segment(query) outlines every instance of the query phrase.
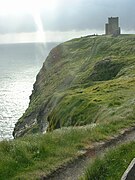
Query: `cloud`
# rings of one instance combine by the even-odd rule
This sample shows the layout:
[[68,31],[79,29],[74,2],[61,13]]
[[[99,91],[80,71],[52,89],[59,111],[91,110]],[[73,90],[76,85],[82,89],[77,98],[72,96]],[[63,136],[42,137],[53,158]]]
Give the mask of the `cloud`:
[[[73,31],[71,30],[80,31],[87,29],[95,29],[98,31],[104,31],[104,25],[107,21],[107,18],[111,16],[120,16],[120,24],[123,30],[135,30],[135,20],[134,22],[135,13],[134,9],[135,5],[135,1],[133,0],[77,0],[46,0],[47,3],[41,8],[40,16],[42,21],[43,29],[46,31]],[[5,33],[36,32],[38,28],[34,20],[34,16],[25,12],[24,15],[22,10],[20,15],[18,12],[10,16],[2,16],[0,11],[0,33],[7,34]]]
[[[51,16],[49,18],[45,11],[41,13],[42,20],[44,25],[44,29],[51,30],[60,30],[65,31],[70,30],[74,30],[95,29],[102,30],[104,29],[104,25],[107,20],[107,17],[114,16],[119,16],[122,28],[127,29],[135,29],[135,22],[133,17],[135,17],[135,13],[134,9],[135,5],[135,1],[133,0],[81,0],[76,1],[78,0],[73,1],[69,0],[64,0],[66,1],[59,0],[58,6],[57,7],[57,11]],[[47,19],[44,18],[47,17]]]
[[15,16],[17,15],[7,16],[0,16],[0,33],[3,34],[10,33],[25,32],[32,32],[37,30],[37,28],[34,22],[34,20],[32,16],[27,14],[23,15],[19,15]]

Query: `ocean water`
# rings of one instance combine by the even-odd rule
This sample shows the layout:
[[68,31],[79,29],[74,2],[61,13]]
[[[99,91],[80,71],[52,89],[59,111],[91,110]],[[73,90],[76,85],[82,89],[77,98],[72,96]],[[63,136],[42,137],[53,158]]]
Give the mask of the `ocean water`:
[[28,43],[26,44],[12,44],[0,45],[0,140],[7,139],[11,139],[13,138],[12,134],[15,124],[25,111],[28,106],[29,102],[29,97],[31,94],[36,77],[37,74],[42,66],[43,63],[49,52],[57,43],[47,43],[46,45],[37,43]]

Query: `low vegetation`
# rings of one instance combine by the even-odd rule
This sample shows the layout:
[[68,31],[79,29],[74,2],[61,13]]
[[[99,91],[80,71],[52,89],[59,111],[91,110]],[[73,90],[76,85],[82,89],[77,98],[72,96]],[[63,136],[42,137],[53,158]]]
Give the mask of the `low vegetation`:
[[59,167],[64,163],[75,158],[76,157],[81,154],[82,150],[89,148],[94,142],[98,142],[108,140],[111,136],[119,134],[121,130],[130,126],[133,126],[135,122],[131,120],[123,121],[114,121],[107,123],[98,125],[89,125],[82,127],[76,127],[64,128],[60,130],[56,130],[50,133],[42,135],[34,135],[28,136],[11,141],[6,141],[0,142],[0,180],[15,179],[39,179]]
[[[42,177],[55,168],[79,155],[82,150],[92,145],[92,143],[109,139],[112,136],[117,134],[123,129],[135,125],[135,40],[135,35],[121,35],[117,37],[107,36],[90,36],[74,39],[58,46],[51,51],[38,75],[35,83],[33,92],[30,98],[30,103],[28,108],[24,114],[17,123],[15,127],[14,134],[15,138],[22,136],[25,137],[12,141],[0,143],[0,179],[29,179]],[[49,122],[46,135],[37,135],[35,133],[44,132],[46,124]]]
[[98,158],[93,162],[87,170],[84,177],[80,179],[85,180],[120,180],[125,171],[132,160],[135,156],[135,150],[134,152],[135,146],[135,142],[130,142],[132,143],[127,144],[110,151],[102,158]]

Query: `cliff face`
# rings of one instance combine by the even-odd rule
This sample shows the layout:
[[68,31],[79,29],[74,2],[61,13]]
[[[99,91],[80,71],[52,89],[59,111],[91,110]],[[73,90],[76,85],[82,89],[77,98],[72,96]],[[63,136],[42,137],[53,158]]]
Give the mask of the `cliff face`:
[[13,134],[15,138],[30,133],[44,132],[47,130],[51,130],[65,126],[83,125],[93,123],[107,122],[112,120],[121,121],[126,118],[131,119],[135,118],[134,113],[135,107],[134,103],[135,99],[135,35],[122,35],[118,37],[104,36],[89,36],[72,40],[59,45],[52,50],[44,63],[42,68],[37,76],[36,81],[34,85],[34,89],[30,98],[30,103],[28,108],[22,117],[17,121]]

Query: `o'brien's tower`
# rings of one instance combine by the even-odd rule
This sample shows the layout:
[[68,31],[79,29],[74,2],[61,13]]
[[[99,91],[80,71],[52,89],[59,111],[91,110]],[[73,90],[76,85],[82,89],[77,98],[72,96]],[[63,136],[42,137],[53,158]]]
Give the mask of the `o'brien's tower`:
[[119,19],[118,17],[110,17],[109,19],[108,17],[108,22],[109,23],[105,24],[105,32],[106,30],[105,34],[108,35],[117,35],[115,36],[120,35]]

